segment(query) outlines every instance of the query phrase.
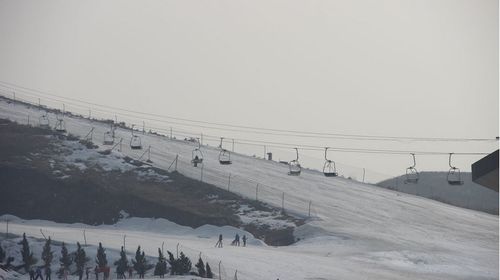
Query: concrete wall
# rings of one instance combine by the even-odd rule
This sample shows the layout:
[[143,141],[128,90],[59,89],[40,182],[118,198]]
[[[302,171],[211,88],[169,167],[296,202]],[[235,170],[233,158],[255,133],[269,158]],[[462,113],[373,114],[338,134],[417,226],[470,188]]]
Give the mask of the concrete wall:
[[383,187],[406,193],[413,194],[461,207],[485,212],[498,215],[499,211],[499,196],[498,192],[492,190],[472,182],[472,178],[471,173],[462,172],[462,178],[464,181],[464,185],[449,185],[447,182],[447,172],[421,172],[418,183],[414,184],[404,184],[405,175],[382,181],[376,185]]

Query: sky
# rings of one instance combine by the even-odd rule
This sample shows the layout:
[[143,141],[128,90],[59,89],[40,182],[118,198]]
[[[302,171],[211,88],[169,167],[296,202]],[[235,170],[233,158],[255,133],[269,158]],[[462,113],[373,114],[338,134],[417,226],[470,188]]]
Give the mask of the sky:
[[[494,139],[499,133],[499,48],[498,1],[482,0],[403,0],[305,1],[301,0],[205,1],[20,1],[0,0],[0,81],[70,98],[143,112],[218,123],[299,131],[407,137],[482,138]],[[303,145],[393,150],[453,152],[491,152],[498,148],[498,142],[471,142],[374,141],[259,134],[206,128],[146,120],[146,126],[169,128],[215,136],[205,138],[205,144],[217,145],[215,137],[232,138]],[[368,154],[332,152],[331,156],[347,176],[360,177],[361,167],[385,177],[401,174],[412,163],[409,155]],[[448,170],[448,156],[417,155],[417,170]],[[323,164],[323,152],[302,150],[299,157],[304,166],[320,169]],[[235,151],[263,157],[263,146],[235,144]],[[275,159],[292,160],[295,152],[291,147],[284,149],[268,147]],[[457,156],[453,163],[465,171],[482,156]],[[35,101],[36,97],[17,89],[17,97]],[[86,108],[65,104],[67,110],[87,112]],[[94,111],[93,115],[112,119],[114,114]],[[42,100],[47,105],[61,108],[62,102]],[[140,124],[142,120],[119,116],[120,120]],[[6,95],[11,91],[0,86]]]

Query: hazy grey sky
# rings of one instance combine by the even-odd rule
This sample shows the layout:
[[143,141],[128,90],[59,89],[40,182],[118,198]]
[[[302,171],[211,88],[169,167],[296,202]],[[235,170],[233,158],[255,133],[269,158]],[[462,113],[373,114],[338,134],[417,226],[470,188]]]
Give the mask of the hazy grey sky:
[[[458,137],[493,138],[498,135],[499,88],[498,55],[498,0],[416,0],[299,1],[295,0],[231,1],[65,1],[0,1],[0,80],[97,103],[186,118],[254,126],[323,132],[425,137]],[[342,141],[252,135],[205,130],[206,134],[316,145],[367,148],[445,151],[493,151],[499,144]],[[403,172],[410,159],[405,156],[368,155],[332,153],[332,157],[345,164],[364,167],[392,175]],[[447,169],[447,158],[430,156],[418,160],[422,170]],[[311,167],[321,167],[321,152],[310,152],[303,159]],[[466,171],[477,157],[457,157],[457,162]],[[240,147],[247,153],[263,154],[260,147]],[[275,150],[276,158],[291,159],[292,153]],[[186,130],[202,131],[201,127]]]

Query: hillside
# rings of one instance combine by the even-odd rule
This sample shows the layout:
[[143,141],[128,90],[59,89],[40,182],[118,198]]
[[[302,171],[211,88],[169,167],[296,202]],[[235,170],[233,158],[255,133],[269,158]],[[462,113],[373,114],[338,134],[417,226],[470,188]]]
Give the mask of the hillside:
[[[9,121],[0,119],[0,192],[0,213],[7,213],[30,219],[44,219],[60,222],[74,223],[75,222],[95,225],[104,223],[109,224],[116,222],[123,211],[136,217],[151,217],[164,218],[181,225],[196,227],[208,224],[221,226],[228,225],[245,228],[270,244],[281,245],[293,243],[292,229],[300,220],[282,215],[278,209],[274,209],[262,203],[244,199],[234,194],[205,183],[185,177],[177,172],[168,172],[129,158],[118,152],[100,153],[76,138],[45,129],[15,124]],[[244,222],[239,216],[244,216]]]
[[[202,146],[205,157],[203,171],[190,165],[191,153],[196,145],[188,141],[181,141],[158,135],[145,133],[140,135],[144,147],[152,146],[151,160],[154,167],[167,170],[177,156],[177,172],[187,177],[205,182],[251,199],[257,198],[276,207],[283,207],[286,212],[297,216],[310,217],[305,224],[294,230],[295,239],[301,239],[295,245],[276,249],[266,248],[253,248],[243,252],[230,248],[226,251],[213,251],[213,240],[208,241],[201,238],[188,238],[191,247],[223,261],[228,268],[244,270],[245,279],[266,279],[278,275],[286,279],[492,279],[498,278],[498,216],[453,206],[418,196],[398,192],[342,178],[326,178],[317,172],[304,170],[300,176],[288,176],[286,166],[276,162],[262,160],[239,154],[232,154],[233,165],[220,165],[218,161],[219,149],[207,146]],[[103,135],[109,127],[107,123],[76,116],[68,116],[64,118],[68,132],[84,138],[93,127],[98,152],[108,148],[101,144]],[[33,124],[45,112],[36,107],[9,103],[0,100],[0,117],[26,124],[29,115]],[[124,144],[121,153],[135,159],[139,158],[144,151],[131,149]],[[130,130],[120,126],[116,131],[117,139],[123,138],[125,144],[130,141]],[[109,232],[108,240],[116,250],[121,241],[110,239],[114,232]],[[49,112],[50,123],[55,123],[55,113]],[[35,226],[29,229],[32,235],[37,235]],[[18,231],[26,230],[20,224]],[[155,234],[145,233],[152,238]]]

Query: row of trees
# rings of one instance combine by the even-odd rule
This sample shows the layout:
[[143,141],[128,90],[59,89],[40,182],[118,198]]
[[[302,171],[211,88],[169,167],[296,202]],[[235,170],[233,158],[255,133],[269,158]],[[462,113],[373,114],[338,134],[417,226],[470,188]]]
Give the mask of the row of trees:
[[[125,278],[126,273],[134,269],[140,278],[144,278],[147,271],[154,268],[154,275],[163,278],[165,274],[176,275],[181,275],[192,274],[208,278],[213,278],[214,276],[208,263],[205,264],[200,257],[195,266],[196,271],[192,271],[192,262],[182,251],[177,259],[170,251],[167,251],[168,255],[168,260],[166,259],[162,250],[158,248],[158,259],[155,265],[149,264],[144,251],[139,245],[136,251],[135,258],[131,260],[130,264],[123,247],[121,249],[120,258],[114,262],[116,268],[116,272],[119,278]],[[65,243],[63,242],[61,248],[61,256],[59,259],[60,267],[57,274],[61,277],[67,272],[70,273],[70,267],[74,264],[76,268],[74,272],[81,279],[86,266],[90,259],[86,256],[86,252],[78,242],[76,252],[69,253]],[[17,269],[24,268],[25,272],[29,272],[32,267],[39,261],[34,257],[24,233],[22,240],[18,243],[21,247],[22,265],[12,268]],[[41,256],[43,263],[43,267],[50,272],[52,263],[54,258],[54,254],[51,250],[52,242],[50,236],[46,241],[43,248]],[[95,260],[96,264],[95,272],[102,271],[109,271],[108,263],[105,250],[100,242]],[[6,253],[0,245],[0,264],[6,257]],[[8,264],[14,259],[9,258]]]

